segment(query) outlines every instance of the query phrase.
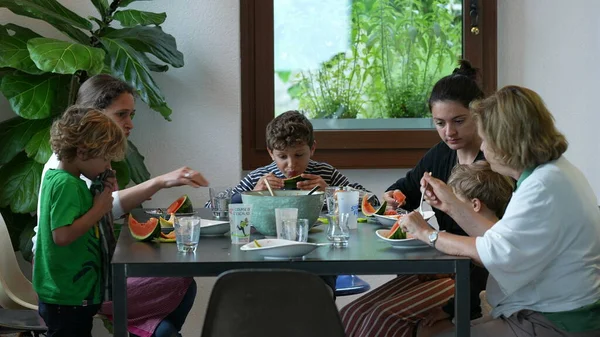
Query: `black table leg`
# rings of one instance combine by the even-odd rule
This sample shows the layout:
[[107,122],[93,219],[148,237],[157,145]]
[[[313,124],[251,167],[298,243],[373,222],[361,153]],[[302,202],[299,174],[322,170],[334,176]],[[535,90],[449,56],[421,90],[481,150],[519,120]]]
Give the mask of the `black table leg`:
[[124,337],[128,336],[127,327],[127,313],[126,270],[126,266],[123,264],[113,264],[113,320],[114,336],[119,337]]
[[455,330],[455,336],[460,337],[470,337],[470,260],[458,260],[456,263],[455,292],[455,321],[456,325]]

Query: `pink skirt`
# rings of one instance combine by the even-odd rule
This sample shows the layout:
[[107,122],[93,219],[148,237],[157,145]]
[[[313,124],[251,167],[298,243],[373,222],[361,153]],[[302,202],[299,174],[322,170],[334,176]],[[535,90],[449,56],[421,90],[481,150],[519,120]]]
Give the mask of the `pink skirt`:
[[[127,298],[128,320],[128,331],[141,337],[150,337],[154,332],[159,323],[168,315],[177,308],[193,280],[192,278],[166,278],[147,277],[143,278],[127,278]],[[102,304],[99,314],[104,315],[112,320],[113,311],[112,302],[106,302]]]

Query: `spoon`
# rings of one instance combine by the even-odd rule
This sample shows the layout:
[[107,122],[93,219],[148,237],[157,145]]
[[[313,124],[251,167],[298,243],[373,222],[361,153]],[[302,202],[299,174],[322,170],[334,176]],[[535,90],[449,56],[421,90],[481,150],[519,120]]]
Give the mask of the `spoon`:
[[275,196],[275,195],[268,181],[268,179],[264,179],[266,185],[271,196]]
[[318,190],[320,186],[318,185],[314,187],[308,192],[307,196],[308,195],[311,195],[316,191]]

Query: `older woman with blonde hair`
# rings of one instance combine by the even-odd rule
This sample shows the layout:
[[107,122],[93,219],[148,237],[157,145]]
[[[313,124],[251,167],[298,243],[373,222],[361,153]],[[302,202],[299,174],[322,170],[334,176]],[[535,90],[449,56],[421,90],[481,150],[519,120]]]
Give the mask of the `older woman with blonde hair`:
[[433,206],[447,213],[468,233],[469,238],[432,230],[417,212],[403,218],[401,225],[406,232],[448,254],[470,257],[477,263],[486,267],[490,274],[487,285],[487,297],[492,307],[493,320],[471,327],[471,336],[570,336],[585,337],[600,336],[600,215],[595,194],[583,174],[563,156],[568,144],[564,136],[557,130],[552,116],[537,93],[523,87],[507,86],[488,98],[473,105],[471,109],[477,121],[479,134],[482,139],[482,149],[493,170],[517,180],[517,187],[502,219],[495,223],[474,212],[471,206],[457,198],[446,184],[426,173],[421,180],[422,187],[426,189],[426,199]]

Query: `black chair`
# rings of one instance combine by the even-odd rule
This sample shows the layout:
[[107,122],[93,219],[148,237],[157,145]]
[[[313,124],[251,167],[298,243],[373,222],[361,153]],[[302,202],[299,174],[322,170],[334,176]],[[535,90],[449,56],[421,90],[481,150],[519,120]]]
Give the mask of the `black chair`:
[[38,336],[42,333],[46,333],[47,329],[43,320],[35,310],[24,310],[6,309],[0,308],[0,335],[9,334],[24,333],[25,336]]
[[340,337],[344,336],[344,329],[330,291],[321,278],[307,272],[292,270],[233,270],[220,275],[212,291],[205,318],[202,337],[306,337]]

